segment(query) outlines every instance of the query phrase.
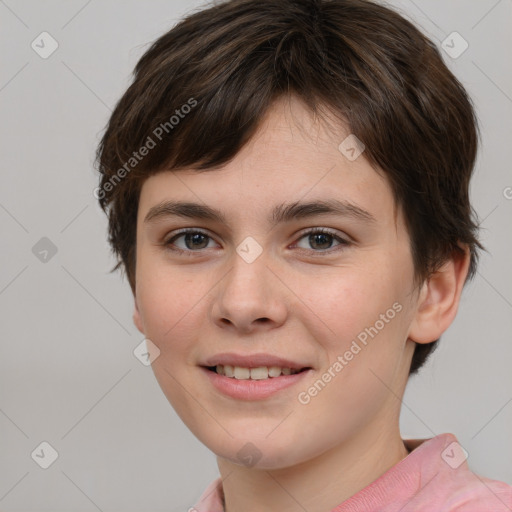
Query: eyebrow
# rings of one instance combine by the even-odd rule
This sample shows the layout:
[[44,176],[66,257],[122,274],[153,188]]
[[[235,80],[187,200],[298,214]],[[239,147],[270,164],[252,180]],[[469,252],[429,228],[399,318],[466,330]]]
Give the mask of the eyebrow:
[[[355,204],[347,201],[331,199],[302,202],[285,203],[275,206],[267,222],[272,225],[315,216],[328,214],[342,216],[369,223],[373,223],[377,220],[372,214]],[[192,202],[171,201],[167,200],[151,208],[144,219],[144,223],[149,223],[172,216],[194,219],[208,220],[229,225],[225,216],[221,211],[206,205]]]

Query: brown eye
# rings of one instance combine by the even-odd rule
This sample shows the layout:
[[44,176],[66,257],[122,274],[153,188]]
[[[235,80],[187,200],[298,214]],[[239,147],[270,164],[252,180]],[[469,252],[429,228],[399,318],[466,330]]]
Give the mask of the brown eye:
[[324,250],[330,248],[335,238],[331,235],[326,233],[312,233],[314,234],[309,234],[308,241],[311,247]]
[[171,250],[179,252],[196,252],[208,248],[209,244],[214,241],[208,234],[197,230],[187,230],[176,234],[163,243],[164,245]]
[[338,235],[325,229],[319,229],[315,230],[310,230],[309,232],[303,233],[299,240],[306,239],[306,246],[301,246],[298,241],[297,245],[301,249],[313,250],[315,252],[325,252],[334,247],[334,250],[340,246],[345,246],[349,245],[349,242]]
[[[186,247],[191,250],[205,248],[208,244],[208,236],[198,232],[196,233],[188,233],[184,235],[184,239]],[[206,245],[205,243],[206,240]]]

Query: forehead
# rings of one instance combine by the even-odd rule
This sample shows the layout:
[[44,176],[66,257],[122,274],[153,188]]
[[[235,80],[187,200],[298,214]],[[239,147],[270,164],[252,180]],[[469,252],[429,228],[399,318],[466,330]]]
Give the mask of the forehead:
[[249,219],[269,218],[269,211],[284,203],[303,202],[317,200],[336,200],[348,202],[382,220],[397,220],[391,188],[383,172],[375,169],[362,154],[356,158],[358,152],[363,149],[344,124],[338,122],[329,124],[314,118],[311,112],[301,101],[291,98],[277,100],[263,118],[258,129],[251,139],[231,161],[217,168],[200,171],[189,169],[174,169],[169,172],[160,172],[147,179],[142,186],[139,213],[146,215],[150,208],[171,198],[205,204],[233,216]]

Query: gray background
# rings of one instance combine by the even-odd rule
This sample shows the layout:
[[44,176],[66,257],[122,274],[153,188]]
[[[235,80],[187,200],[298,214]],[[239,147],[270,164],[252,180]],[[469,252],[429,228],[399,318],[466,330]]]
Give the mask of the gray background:
[[[95,148],[112,108],[130,82],[131,71],[148,44],[169,29],[184,14],[203,2],[168,1],[0,1],[2,64],[0,69],[1,167],[0,212],[1,241],[0,274],[1,353],[0,358],[0,511],[184,511],[193,505],[207,484],[217,476],[215,457],[188,432],[165,399],[149,367],[142,365],[131,353],[143,338],[132,324],[132,298],[127,282],[108,272],[113,264],[106,241],[106,221],[91,192],[98,183],[92,166]],[[427,366],[409,382],[402,409],[401,425],[403,437],[427,437],[452,431],[468,452],[471,469],[486,476],[512,483],[512,373],[509,368],[512,355],[512,272],[510,267],[512,195],[511,155],[512,111],[511,25],[512,0],[404,1],[391,2],[427,32],[439,44],[455,30],[470,44],[468,49],[455,60],[442,51],[446,61],[473,97],[481,123],[483,142],[472,187],[472,198],[482,224],[482,239],[490,252],[483,255],[476,279],[465,289],[460,313]],[[58,459],[45,471],[35,463],[30,454],[44,440],[58,450]],[[30,45],[43,30],[49,32],[60,46],[48,59],[42,59]],[[58,250],[43,257],[47,237]]]

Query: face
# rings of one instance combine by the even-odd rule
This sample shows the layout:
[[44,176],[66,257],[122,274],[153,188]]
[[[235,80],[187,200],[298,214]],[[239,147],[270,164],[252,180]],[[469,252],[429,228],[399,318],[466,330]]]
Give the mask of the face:
[[349,132],[340,129],[335,133],[312,119],[308,110],[297,100],[277,102],[269,112],[256,135],[231,162],[217,169],[201,172],[184,169],[161,172],[146,180],[141,190],[137,230],[136,305],[135,324],[161,352],[151,365],[164,394],[189,429],[218,456],[241,464],[256,464],[262,468],[285,468],[306,461],[356,437],[379,435],[397,421],[401,394],[406,382],[414,343],[407,339],[416,308],[410,242],[401,213],[394,205],[391,188],[382,173],[377,172],[362,155],[354,160],[350,145],[345,153],[338,148]]

